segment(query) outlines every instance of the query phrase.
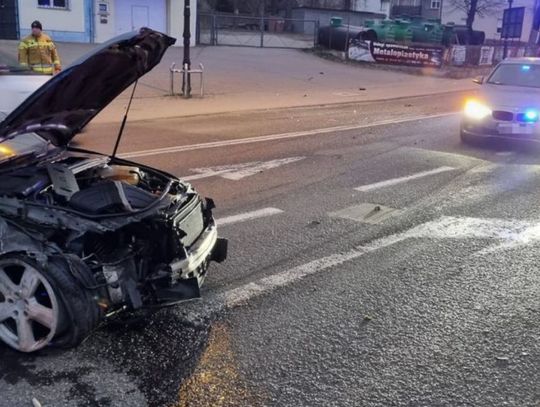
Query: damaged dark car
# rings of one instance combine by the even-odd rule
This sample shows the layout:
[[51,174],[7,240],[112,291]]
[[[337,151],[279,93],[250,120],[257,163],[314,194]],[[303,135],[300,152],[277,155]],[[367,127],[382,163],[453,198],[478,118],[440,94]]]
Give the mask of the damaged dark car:
[[8,115],[0,116],[0,340],[20,352],[34,352],[50,345],[68,347],[76,345],[102,322],[119,313],[164,306],[197,297],[211,261],[222,262],[227,256],[227,241],[219,238],[212,214],[213,202],[198,195],[190,185],[163,171],[121,159],[116,156],[120,133],[113,154],[109,156],[69,146],[72,139],[111,101],[159,63],[163,55],[174,39],[148,28],[113,39],[51,79]]

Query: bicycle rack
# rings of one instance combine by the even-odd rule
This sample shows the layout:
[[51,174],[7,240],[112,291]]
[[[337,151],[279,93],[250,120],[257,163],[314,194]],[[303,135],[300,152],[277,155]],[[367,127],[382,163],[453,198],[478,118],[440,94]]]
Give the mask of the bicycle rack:
[[[202,63],[199,64],[199,69],[191,69],[187,70],[183,67],[180,69],[176,68],[176,63],[172,63],[170,70],[170,95],[173,96],[175,95],[174,90],[174,74],[181,74],[183,78],[187,81],[187,76],[193,74],[200,75],[200,96],[203,97],[204,95],[204,67]],[[188,95],[182,95],[186,97]]]

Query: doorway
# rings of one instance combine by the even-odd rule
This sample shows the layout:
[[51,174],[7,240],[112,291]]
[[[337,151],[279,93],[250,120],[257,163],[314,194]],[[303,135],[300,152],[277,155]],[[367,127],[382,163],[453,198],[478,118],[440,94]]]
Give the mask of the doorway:
[[17,4],[17,0],[0,0],[0,39],[18,39],[19,34],[18,29],[18,21]]
[[166,22],[166,0],[116,0],[115,5],[115,17],[116,34],[122,34],[128,32],[133,31],[142,27],[148,27],[161,32],[165,32],[167,27]]
[[149,16],[149,6],[143,6],[133,5],[131,9],[131,16],[132,30],[142,27],[147,27],[150,25]]

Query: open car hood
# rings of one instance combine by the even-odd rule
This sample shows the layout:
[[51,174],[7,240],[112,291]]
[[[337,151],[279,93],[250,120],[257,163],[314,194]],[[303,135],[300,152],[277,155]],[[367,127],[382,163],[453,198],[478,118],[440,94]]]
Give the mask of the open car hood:
[[100,46],[71,65],[66,69],[52,78],[32,94],[0,123],[0,141],[31,131],[50,133],[55,145],[67,145],[74,136],[82,130],[84,126],[130,85],[153,68],[159,63],[168,47],[176,43],[175,39],[147,28],[116,37]]

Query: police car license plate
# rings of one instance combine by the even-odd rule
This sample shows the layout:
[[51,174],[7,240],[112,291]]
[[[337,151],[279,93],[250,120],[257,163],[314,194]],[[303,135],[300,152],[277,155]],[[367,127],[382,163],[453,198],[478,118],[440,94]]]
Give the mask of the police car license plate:
[[531,123],[498,123],[498,130],[499,134],[534,134],[535,125]]

